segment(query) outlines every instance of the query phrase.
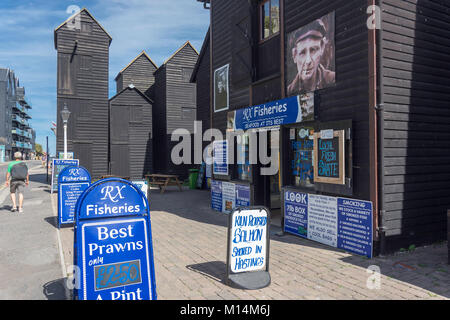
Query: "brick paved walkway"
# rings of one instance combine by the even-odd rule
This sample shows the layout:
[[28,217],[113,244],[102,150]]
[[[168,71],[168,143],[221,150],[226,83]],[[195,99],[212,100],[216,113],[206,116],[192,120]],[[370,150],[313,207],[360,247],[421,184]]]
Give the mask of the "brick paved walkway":
[[[271,286],[260,290],[250,291],[233,289],[222,283],[226,270],[227,231],[228,215],[210,210],[210,192],[185,190],[181,193],[174,190],[161,195],[157,191],[150,194],[157,288],[160,299],[446,299],[450,298],[450,267],[446,265],[447,253],[446,243],[417,249],[413,252],[372,259],[356,256],[314,242],[289,235],[278,237],[275,233],[281,230],[275,226],[271,226],[270,262]],[[371,290],[367,288],[367,282],[370,275],[366,269],[372,265],[378,266],[382,273],[380,290]]]
[[[156,279],[158,298],[162,300],[221,299],[233,300],[238,299],[297,299],[446,299],[450,299],[450,267],[446,264],[447,258],[446,243],[417,249],[412,252],[402,253],[381,258],[368,259],[350,254],[324,245],[290,235],[280,237],[274,234],[281,230],[275,226],[271,226],[270,262],[271,286],[260,290],[241,290],[231,288],[223,283],[226,270],[227,230],[228,216],[210,209],[210,195],[209,191],[186,190],[180,192],[173,188],[169,188],[164,195],[155,190],[151,192],[150,201]],[[367,286],[369,275],[367,268],[373,265],[378,266],[381,271],[380,289],[369,290]],[[70,242],[73,237],[72,228],[62,229],[64,252],[70,256]],[[369,281],[369,285],[373,287],[376,283]],[[70,258],[66,258],[66,264],[70,264]]]

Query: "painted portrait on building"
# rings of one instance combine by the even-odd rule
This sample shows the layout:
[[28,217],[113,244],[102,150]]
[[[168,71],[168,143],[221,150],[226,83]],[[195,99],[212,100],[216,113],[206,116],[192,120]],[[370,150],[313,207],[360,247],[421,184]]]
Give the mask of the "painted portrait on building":
[[305,92],[311,92],[335,85],[335,13],[333,12],[325,16],[295,30],[289,33],[287,38],[286,65],[286,73],[287,95],[290,96]]
[[215,112],[223,110],[227,110],[229,107],[229,65],[226,65],[214,71],[214,110]]

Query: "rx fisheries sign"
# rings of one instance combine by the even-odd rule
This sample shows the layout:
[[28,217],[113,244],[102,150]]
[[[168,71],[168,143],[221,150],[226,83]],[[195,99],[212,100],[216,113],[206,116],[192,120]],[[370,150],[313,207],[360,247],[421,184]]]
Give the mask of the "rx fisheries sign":
[[77,204],[76,214],[77,220],[75,235],[75,264],[79,269],[79,277],[78,282],[81,286],[76,291],[77,299],[90,300],[156,300],[156,292],[149,206],[146,197],[139,188],[126,180],[111,178],[98,181],[85,191]]
[[58,177],[58,225],[73,223],[75,222],[74,215],[76,203],[81,194],[90,186],[91,181],[91,177],[88,171],[83,167],[78,167],[72,166],[70,167],[65,167],[60,173]]

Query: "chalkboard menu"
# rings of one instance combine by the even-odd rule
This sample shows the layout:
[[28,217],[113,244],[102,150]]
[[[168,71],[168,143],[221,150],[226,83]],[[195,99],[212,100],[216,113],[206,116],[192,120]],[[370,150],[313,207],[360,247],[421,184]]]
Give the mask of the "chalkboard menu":
[[315,169],[314,174],[314,182],[335,184],[345,185],[345,135],[343,130],[338,131],[330,130],[324,130],[318,133],[315,133],[314,138],[314,165]]

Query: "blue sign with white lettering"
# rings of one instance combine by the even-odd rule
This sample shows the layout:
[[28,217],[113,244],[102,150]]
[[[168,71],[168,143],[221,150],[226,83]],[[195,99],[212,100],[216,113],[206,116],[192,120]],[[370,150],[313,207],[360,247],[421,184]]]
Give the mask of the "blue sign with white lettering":
[[372,203],[368,201],[364,201],[352,199],[338,198],[337,202],[338,216],[338,248],[339,248],[365,256],[372,257],[372,233],[373,235]]
[[304,193],[295,191],[285,190],[284,195],[284,231],[312,240],[328,245],[371,258],[373,253],[373,219],[372,202],[354,199],[338,198]]
[[236,207],[246,207],[250,206],[250,187],[251,186],[247,185],[236,184],[235,186],[236,194],[236,199],[235,203]]
[[217,211],[222,212],[222,201],[223,203],[222,196],[222,182],[220,181],[212,180],[211,183],[211,208]]
[[297,123],[308,120],[312,120],[314,113],[314,106],[313,97],[307,96],[294,96],[279,100],[266,103],[262,105],[257,105],[244,108],[233,111],[228,115],[229,121],[229,125],[228,129],[235,131],[277,126],[286,124]]
[[228,144],[227,140],[223,140],[219,141],[214,141],[213,146],[213,174],[216,175],[228,175]]
[[67,160],[53,159],[52,164],[52,173],[51,188],[51,192],[57,191],[58,189],[57,182],[58,184],[58,177],[60,173],[65,168],[69,166],[77,166],[79,165],[79,161],[78,159],[72,160]]
[[97,182],[87,189],[78,200],[76,209],[75,246],[74,264],[78,267],[78,280],[79,286],[75,291],[77,299],[86,300],[156,300],[156,291],[149,205],[146,197],[139,187],[126,180],[115,178],[109,178]]
[[81,195],[90,185],[91,181],[91,176],[86,168],[79,166],[70,166],[65,168],[59,173],[58,180],[58,226],[65,224],[75,223],[74,215],[76,202]]

